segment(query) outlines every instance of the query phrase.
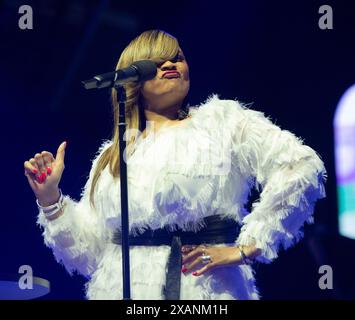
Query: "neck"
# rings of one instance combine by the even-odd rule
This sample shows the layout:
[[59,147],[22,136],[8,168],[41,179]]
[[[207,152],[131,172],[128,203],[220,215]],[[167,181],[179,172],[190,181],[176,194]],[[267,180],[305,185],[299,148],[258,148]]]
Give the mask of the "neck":
[[164,126],[169,125],[178,121],[178,110],[180,109],[181,105],[181,104],[166,108],[163,109],[165,110],[157,110],[151,107],[146,107],[144,111],[146,120],[147,120],[147,128],[148,126],[152,126],[155,131]]

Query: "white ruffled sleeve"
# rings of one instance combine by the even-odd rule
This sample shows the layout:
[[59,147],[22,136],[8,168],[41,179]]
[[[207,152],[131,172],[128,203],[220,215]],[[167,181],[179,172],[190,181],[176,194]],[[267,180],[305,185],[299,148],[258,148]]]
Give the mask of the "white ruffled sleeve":
[[[257,257],[257,261],[268,263],[276,258],[280,246],[286,249],[298,242],[303,236],[302,228],[305,222],[310,223],[314,222],[312,216],[317,199],[324,198],[325,194],[324,184],[326,180],[326,172],[323,162],[313,149],[303,144],[301,140],[287,130],[282,130],[265,117],[263,113],[242,107],[242,119],[237,129],[236,137],[240,142],[237,152],[242,163],[249,169],[252,176],[256,178],[257,186],[261,188],[260,199],[253,203],[251,213],[244,217],[241,232],[236,242],[240,245],[254,245],[261,250],[261,255]],[[240,106],[237,102],[233,101],[234,104]]]
[[105,245],[106,241],[102,223],[100,223],[100,213],[90,206],[89,197],[91,184],[95,167],[98,159],[104,150],[109,146],[110,142],[105,142],[98,151],[98,154],[93,161],[89,177],[81,194],[81,198],[79,202],[75,201],[65,194],[64,199],[64,211],[62,215],[56,219],[51,221],[47,220],[43,213],[38,214],[37,224],[43,228],[43,234],[45,245],[52,249],[57,262],[62,263],[71,276],[74,270],[88,278],[96,269]]

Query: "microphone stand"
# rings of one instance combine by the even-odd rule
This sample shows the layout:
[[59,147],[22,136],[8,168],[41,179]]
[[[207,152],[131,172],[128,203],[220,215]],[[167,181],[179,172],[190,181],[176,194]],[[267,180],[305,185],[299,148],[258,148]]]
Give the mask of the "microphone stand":
[[124,152],[126,148],[126,140],[123,138],[126,130],[126,117],[125,113],[126,95],[126,91],[124,87],[116,82],[115,81],[114,88],[116,90],[119,104],[119,119],[118,123],[119,137],[119,150],[120,172],[120,185],[121,207],[121,227],[122,231],[121,233],[122,237],[121,246],[122,254],[123,288],[123,300],[131,300],[130,279],[129,240],[129,226],[128,203],[127,171],[127,165],[124,159]]
[[119,135],[119,148],[120,182],[121,212],[121,237],[122,263],[123,289],[123,300],[131,300],[130,280],[129,241],[129,226],[127,172],[127,165],[124,159],[124,153],[126,149],[126,141],[123,139],[126,132],[126,91],[122,83],[133,81],[145,81],[154,78],[157,72],[156,64],[149,60],[141,60],[133,63],[130,67],[99,75],[89,80],[82,81],[82,83],[86,89],[98,89],[112,86],[117,93],[119,105],[118,131]]

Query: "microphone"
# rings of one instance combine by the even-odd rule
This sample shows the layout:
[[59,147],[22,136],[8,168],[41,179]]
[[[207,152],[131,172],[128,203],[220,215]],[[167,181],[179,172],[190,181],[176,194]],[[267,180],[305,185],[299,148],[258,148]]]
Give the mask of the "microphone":
[[146,81],[154,78],[157,72],[157,66],[153,61],[149,60],[142,60],[132,63],[129,67],[106,73],[98,75],[88,80],[82,81],[82,83],[86,89],[99,89],[103,88],[112,87],[115,85],[121,85],[128,82],[135,82]]

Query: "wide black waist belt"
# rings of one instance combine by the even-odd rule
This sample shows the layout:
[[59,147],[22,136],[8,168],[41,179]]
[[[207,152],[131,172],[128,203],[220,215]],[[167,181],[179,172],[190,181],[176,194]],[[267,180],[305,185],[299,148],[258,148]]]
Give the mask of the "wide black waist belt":
[[[196,232],[188,231],[182,231],[180,228],[175,231],[170,231],[165,228],[153,230],[148,228],[142,233],[137,236],[129,236],[129,242],[130,246],[142,245],[145,246],[150,246],[171,245],[171,251],[168,262],[168,266],[166,278],[166,283],[164,287],[165,300],[179,300],[180,296],[181,272],[182,262],[181,245],[198,245],[203,244],[234,243],[238,236],[240,231],[240,225],[233,219],[224,217],[223,219],[220,215],[213,215],[204,218],[203,220],[205,227]],[[118,229],[114,234],[112,242],[121,245],[121,233]]]

